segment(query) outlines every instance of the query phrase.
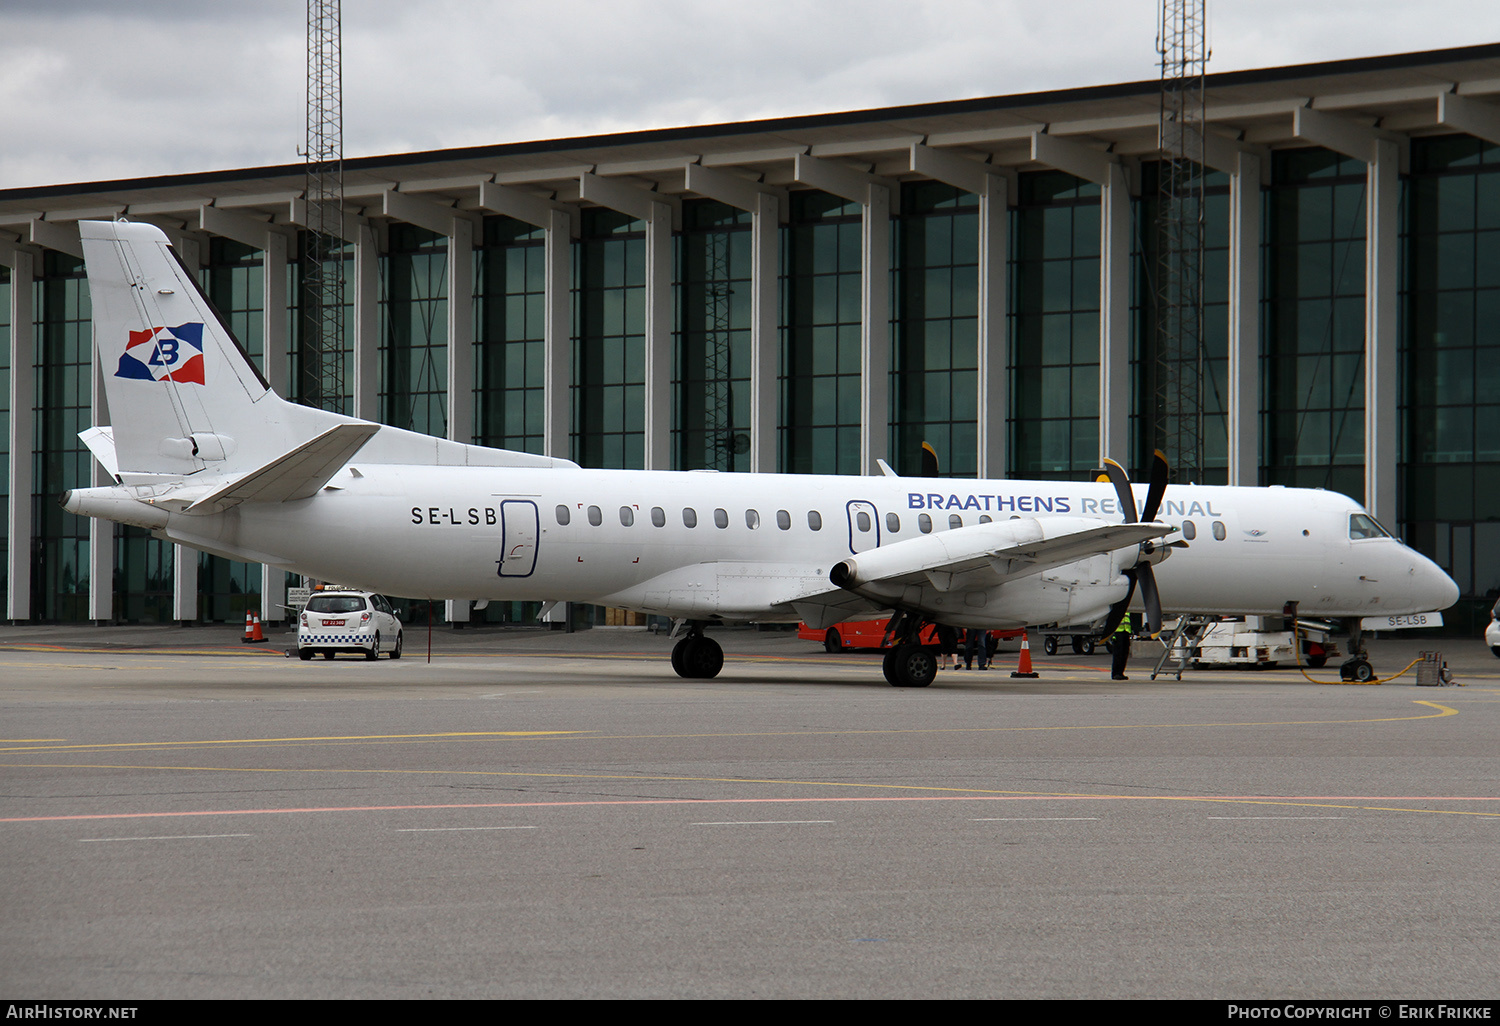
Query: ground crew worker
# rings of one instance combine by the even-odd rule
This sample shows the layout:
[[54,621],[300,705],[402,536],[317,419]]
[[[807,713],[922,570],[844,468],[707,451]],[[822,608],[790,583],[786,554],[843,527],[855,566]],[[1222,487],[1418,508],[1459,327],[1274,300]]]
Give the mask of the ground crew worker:
[[1125,614],[1111,639],[1112,649],[1112,680],[1128,680],[1125,671],[1128,662],[1134,629],[1134,614]]

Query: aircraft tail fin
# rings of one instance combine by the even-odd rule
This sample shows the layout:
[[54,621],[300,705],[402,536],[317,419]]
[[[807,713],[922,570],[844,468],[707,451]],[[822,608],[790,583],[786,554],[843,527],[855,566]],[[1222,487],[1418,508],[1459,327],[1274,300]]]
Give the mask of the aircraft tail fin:
[[[113,422],[110,439],[99,436],[88,444],[114,477],[127,483],[164,477],[240,475],[256,472],[309,444],[332,459],[338,447],[324,437],[339,426],[368,426],[357,449],[367,462],[518,467],[575,467],[572,461],[465,444],[380,425],[286,401],[275,393],[234,337],[160,229],[148,223],[82,221],[80,225],[93,307],[94,339]],[[356,435],[341,432],[333,437],[347,441]]]
[[94,338],[113,421],[113,438],[118,472],[124,475],[189,475],[205,470],[232,472],[256,467],[347,418],[305,407],[295,407],[276,396],[209,302],[191,271],[180,261],[161,229],[146,223],[80,221],[93,309]]

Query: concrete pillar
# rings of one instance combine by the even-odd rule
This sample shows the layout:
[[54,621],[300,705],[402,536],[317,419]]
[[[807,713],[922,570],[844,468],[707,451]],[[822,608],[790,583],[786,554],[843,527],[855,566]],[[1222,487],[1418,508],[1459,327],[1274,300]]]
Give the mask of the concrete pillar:
[[1007,465],[1006,435],[1008,414],[1008,203],[1009,181],[1000,175],[986,174],[979,194],[977,368],[977,473],[980,478],[999,479],[1005,477]]
[[1373,158],[1368,165],[1366,262],[1365,459],[1365,505],[1387,527],[1394,530],[1397,511],[1396,477],[1398,453],[1398,335],[1397,324],[1399,229],[1399,145],[1394,141],[1380,138],[1373,143]]
[[1229,237],[1228,369],[1227,452],[1229,485],[1252,486],[1259,483],[1258,427],[1259,411],[1261,192],[1260,157],[1241,151],[1234,156],[1230,182]]
[[544,422],[543,448],[545,455],[561,458],[570,458],[572,332],[571,259],[572,222],[566,211],[554,209],[547,212],[544,225],[545,301],[544,326]]
[[5,257],[11,268],[10,307],[11,340],[9,396],[9,436],[10,454],[8,472],[9,502],[7,522],[9,544],[8,556],[7,617],[11,622],[31,619],[33,453],[35,448],[34,425],[34,393],[35,331],[33,293],[36,255],[30,249],[6,249]]
[[644,402],[645,407],[644,470],[669,470],[672,466],[671,437],[671,413],[673,405],[671,387],[673,313],[671,304],[673,279],[672,248],[673,207],[663,202],[652,202],[646,222],[645,371]]
[[1105,458],[1128,461],[1130,399],[1129,302],[1131,204],[1125,167],[1110,162],[1101,197],[1100,331],[1099,371],[1099,453],[1101,461]]
[[367,222],[355,226],[353,230],[353,297],[352,386],[351,392],[352,416],[374,422],[379,422],[379,308],[380,284],[379,251],[374,227]]
[[[454,217],[448,237],[448,283],[447,320],[448,342],[447,378],[447,433],[450,440],[472,445],[474,439],[474,328],[473,319],[474,297],[474,223],[470,219]],[[456,625],[470,620],[470,602],[462,600],[448,600],[447,613],[448,620]]]

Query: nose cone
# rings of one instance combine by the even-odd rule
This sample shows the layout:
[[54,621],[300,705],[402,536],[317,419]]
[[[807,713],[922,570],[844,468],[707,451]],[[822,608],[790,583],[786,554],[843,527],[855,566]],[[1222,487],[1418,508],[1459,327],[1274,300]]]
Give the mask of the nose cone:
[[1453,605],[1459,599],[1459,589],[1455,581],[1435,563],[1422,555],[1413,552],[1414,597],[1420,597],[1424,607],[1421,611],[1440,611]]

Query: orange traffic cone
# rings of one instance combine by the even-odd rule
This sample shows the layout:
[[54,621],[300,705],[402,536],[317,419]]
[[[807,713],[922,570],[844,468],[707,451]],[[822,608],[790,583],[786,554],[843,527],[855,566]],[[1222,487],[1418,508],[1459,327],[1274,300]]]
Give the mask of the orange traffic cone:
[[1018,670],[1010,675],[1014,678],[1039,678],[1039,673],[1033,671],[1029,647],[1029,638],[1028,634],[1023,634],[1023,640],[1020,654]]
[[244,632],[242,638],[242,643],[251,643],[254,639],[254,635],[253,614],[247,610]]
[[250,635],[244,640],[248,643],[263,643],[267,640],[263,634],[259,615],[258,611],[252,614],[252,629]]

